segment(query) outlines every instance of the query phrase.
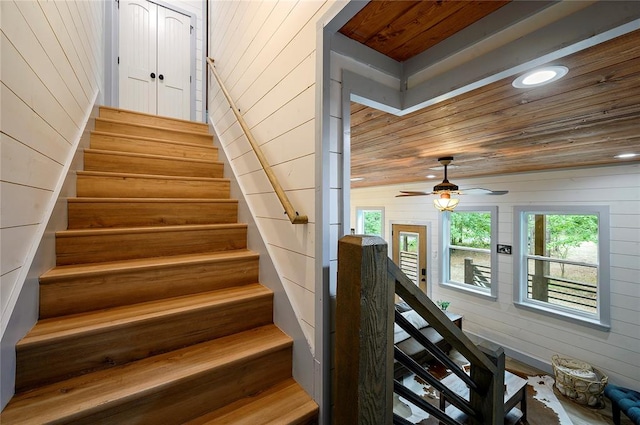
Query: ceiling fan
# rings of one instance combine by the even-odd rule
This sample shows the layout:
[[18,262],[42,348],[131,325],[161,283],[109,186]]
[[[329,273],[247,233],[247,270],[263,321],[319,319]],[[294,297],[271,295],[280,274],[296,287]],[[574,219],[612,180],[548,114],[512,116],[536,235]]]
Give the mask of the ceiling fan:
[[416,191],[402,191],[397,197],[419,196],[430,195],[438,195],[441,197],[434,200],[435,207],[441,211],[453,211],[459,202],[459,199],[451,198],[451,194],[466,194],[489,195],[503,195],[509,192],[505,190],[497,191],[481,188],[471,188],[460,190],[458,186],[448,181],[447,168],[453,160],[452,156],[439,158],[438,161],[444,166],[444,177],[443,181],[435,186],[432,192]]

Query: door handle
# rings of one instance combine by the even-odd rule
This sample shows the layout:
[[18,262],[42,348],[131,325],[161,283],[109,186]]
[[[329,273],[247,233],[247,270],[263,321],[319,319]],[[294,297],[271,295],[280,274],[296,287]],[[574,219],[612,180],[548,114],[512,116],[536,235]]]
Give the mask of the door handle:
[[155,73],[152,72],[150,75],[150,76],[153,80],[156,76]]
[[159,74],[158,78],[161,80],[165,79],[163,78],[165,77],[161,74]]

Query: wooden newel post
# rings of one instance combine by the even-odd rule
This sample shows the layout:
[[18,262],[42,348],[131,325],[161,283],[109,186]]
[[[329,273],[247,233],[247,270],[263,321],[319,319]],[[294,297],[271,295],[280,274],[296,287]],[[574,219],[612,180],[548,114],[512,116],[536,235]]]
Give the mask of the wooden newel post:
[[470,403],[476,412],[481,412],[482,417],[481,421],[472,421],[471,423],[475,425],[503,425],[505,416],[504,407],[504,397],[505,355],[502,347],[491,343],[486,342],[477,346],[496,366],[496,371],[492,372],[480,366],[476,366],[472,365],[470,373],[471,379],[475,382],[482,393],[474,391],[470,391]]
[[354,236],[350,235],[340,239],[338,243],[338,268],[336,313],[335,402],[334,420],[337,425],[391,424],[393,419],[393,305],[394,283],[387,275],[387,244],[382,238],[370,236]]

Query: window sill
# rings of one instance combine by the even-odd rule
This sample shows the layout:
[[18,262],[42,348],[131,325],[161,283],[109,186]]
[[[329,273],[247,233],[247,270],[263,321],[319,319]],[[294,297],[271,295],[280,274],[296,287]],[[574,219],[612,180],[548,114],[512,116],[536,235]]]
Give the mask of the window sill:
[[490,292],[479,289],[475,289],[474,287],[470,285],[453,282],[440,282],[440,286],[450,289],[469,294],[482,297],[490,300],[497,301],[497,296],[490,293]]
[[515,301],[513,302],[516,307],[535,312],[551,317],[571,322],[580,325],[603,331],[609,332],[611,328],[610,324],[606,323],[594,318],[590,318],[578,315],[531,303]]

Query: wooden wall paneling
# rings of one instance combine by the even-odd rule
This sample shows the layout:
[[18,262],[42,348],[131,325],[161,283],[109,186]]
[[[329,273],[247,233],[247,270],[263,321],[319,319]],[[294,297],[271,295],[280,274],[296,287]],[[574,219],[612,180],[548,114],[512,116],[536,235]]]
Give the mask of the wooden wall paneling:
[[309,147],[307,142],[315,140],[315,121],[311,119],[268,141],[260,141],[263,152],[269,159],[272,164],[277,164],[300,157],[309,153]]
[[0,136],[0,142],[2,146],[1,154],[2,171],[2,180],[9,181],[20,185],[50,190],[54,190],[55,182],[51,180],[50,176],[60,173],[63,166],[30,147],[18,141],[12,137],[2,133]]
[[89,36],[79,16],[78,5],[74,3],[64,3],[65,6],[60,9],[66,9],[68,16],[67,24],[71,24],[72,28],[76,28],[77,31],[79,44],[84,64],[89,65],[85,68],[90,72],[90,76],[97,77],[101,74],[98,68],[99,59],[96,58],[90,48],[88,41]]
[[2,212],[1,225],[4,228],[15,227],[36,224],[41,222],[42,218],[42,209],[47,203],[52,194],[52,190],[41,189],[8,182],[0,182],[2,205],[0,208]]
[[[95,72],[88,59],[78,33],[69,32],[69,36],[73,50],[78,58],[78,68],[75,68],[77,73],[81,72],[85,74],[91,87],[95,87]],[[76,28],[71,16],[71,13],[67,4],[68,3],[55,3],[57,9],[65,32],[71,29]]]
[[20,272],[20,267],[10,271],[3,271],[0,277],[0,311],[5,311],[6,307],[7,308],[11,293]]
[[37,223],[22,226],[5,228],[0,228],[0,246],[3,254],[0,260],[0,275],[17,269],[23,267],[26,256],[31,244],[26,243],[31,241],[36,233],[37,227]]
[[5,86],[3,82],[0,86],[0,94],[2,98],[2,131],[15,139],[24,143],[31,148],[60,164],[64,163],[69,146],[67,141],[50,125],[47,123],[9,89]]
[[289,280],[303,286],[308,290],[314,292],[315,290],[315,260],[311,257],[306,256],[300,253],[293,253],[279,246],[272,245],[270,251],[275,262],[283,263],[287,263],[291,265],[284,273],[284,277]]
[[[307,88],[280,108],[276,110],[266,119],[251,129],[257,140],[262,140],[269,141],[291,129],[296,127],[314,118],[315,114],[315,109],[308,106],[315,103],[315,85]],[[311,146],[316,141],[307,141]]]
[[[315,65],[315,56],[312,55],[315,50],[316,29],[313,20],[305,24],[295,36],[272,61],[270,66],[266,67],[264,71],[254,83],[242,94],[241,99],[253,109],[259,100],[272,93],[272,90],[266,91],[271,87],[275,87],[289,77],[291,73],[295,72],[301,64],[300,59],[301,57],[305,63],[310,58],[313,68]],[[315,68],[310,71],[307,71],[312,79],[311,84],[315,83]]]
[[256,221],[260,227],[266,242],[269,245],[274,245],[291,251],[312,257],[314,256],[314,243],[315,237],[314,228],[314,224],[311,223],[306,226],[294,226],[294,232],[290,232],[291,224],[285,217],[280,220],[260,217],[256,217]]
[[5,60],[13,65],[3,70],[3,83],[7,85],[10,89],[32,109],[53,127],[69,142],[73,139],[78,130],[78,126],[65,110],[61,108],[57,100],[54,96],[44,85],[38,76],[29,66],[29,65],[10,42],[5,42],[2,47],[4,60]]
[[305,288],[305,287],[285,278],[283,280],[283,284],[294,305],[298,306],[299,310],[299,317],[304,321],[310,325],[314,325],[315,321],[315,304],[314,293]]
[[[59,59],[59,61],[67,62],[72,70],[71,74],[63,73],[71,78],[71,84],[77,87],[79,85],[84,93],[86,98],[87,103],[90,99],[93,92],[92,88],[93,84],[88,75],[83,68],[80,57],[75,48],[74,42],[69,34],[58,8],[55,2],[47,2],[39,4],[46,16],[50,26],[64,53],[64,59]],[[77,83],[73,84],[74,78]]]
[[244,30],[234,38],[234,47],[230,51],[228,41],[224,46],[222,57],[226,57],[227,66],[236,66],[243,56],[257,35],[261,30],[264,22],[276,6],[276,2],[265,1],[260,3],[259,7],[252,8],[250,12],[246,14],[244,19],[251,17],[250,21],[244,21],[237,26]]
[[[270,90],[261,98],[256,103],[251,105],[243,115],[250,128],[261,122],[269,117],[271,111],[282,108],[293,99],[306,89],[315,85],[315,58],[311,55],[305,58],[302,62],[289,69],[289,73],[273,85],[269,84]],[[263,144],[262,140],[257,143]]]
[[[316,187],[315,186],[315,157],[314,153],[276,165],[272,165],[272,168],[282,185],[285,191],[289,191]],[[301,206],[296,207],[301,208]]]
[[215,12],[214,16],[220,17],[216,21],[215,26],[211,26],[211,28],[215,28],[216,37],[213,39],[210,47],[212,51],[219,51],[222,46],[228,44],[228,34],[230,33],[229,28],[232,24],[236,13],[240,6],[240,2],[232,2],[223,4],[219,7],[209,9]]
[[[85,103],[89,100],[87,95],[78,83],[74,72],[69,62],[66,58],[63,49],[53,30],[49,21],[45,15],[40,4],[36,2],[17,2],[20,12],[25,16],[26,25],[30,27],[41,46],[38,53],[34,54],[31,66],[39,72],[39,76],[49,79],[44,81],[51,90],[57,90],[64,94],[68,90],[76,101],[74,113],[83,114],[80,105]],[[54,60],[51,58],[65,58],[65,59]],[[27,40],[20,40],[20,42],[27,42]],[[61,95],[56,97],[64,99]],[[63,85],[60,80],[64,81]]]
[[264,178],[265,176],[262,170],[258,170],[246,173],[242,176],[238,176],[238,181],[243,188],[245,196],[249,195],[267,193],[273,194],[274,192],[272,187],[268,180]]
[[[234,99],[239,99],[249,86],[267,66],[264,64],[277,55],[279,51],[274,45],[270,44],[271,39],[274,37],[285,21],[289,24],[288,17],[291,12],[300,3],[284,2],[278,2],[270,14],[265,19],[261,25],[260,30],[237,64],[233,67],[229,64],[221,63],[221,75],[229,91]],[[238,108],[244,108],[244,104],[239,101]],[[241,72],[233,72],[234,69],[243,71]],[[299,24],[292,24],[293,27]]]
[[232,19],[227,21],[228,25],[227,30],[221,33],[220,46],[218,55],[221,57],[229,57],[232,51],[239,48],[241,46],[238,41],[244,33],[255,31],[256,29],[250,26],[251,20],[259,9],[241,1],[235,10]]

